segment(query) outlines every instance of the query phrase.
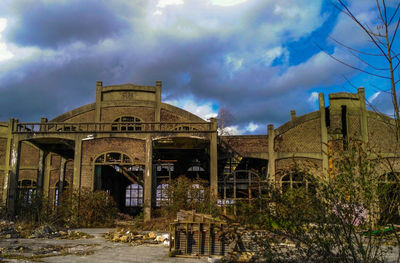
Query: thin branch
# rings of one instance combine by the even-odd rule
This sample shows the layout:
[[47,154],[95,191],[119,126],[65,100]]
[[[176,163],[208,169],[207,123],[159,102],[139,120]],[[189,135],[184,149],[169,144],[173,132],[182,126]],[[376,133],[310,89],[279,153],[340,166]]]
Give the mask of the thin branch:
[[388,26],[387,19],[387,9],[386,5],[385,0],[382,0],[383,7],[384,11],[384,16],[385,18],[384,23],[385,21],[385,26]]
[[313,43],[322,51],[330,57],[340,63],[346,66],[364,73],[374,76],[379,77],[385,79],[390,79],[390,77],[385,76],[376,74],[368,71],[366,71],[362,69],[351,65],[339,59],[325,51],[322,47],[315,42]]
[[399,9],[400,5],[400,0],[399,3],[397,5],[396,9],[393,14],[391,18],[390,19],[388,25],[389,23],[389,26],[395,17]]
[[394,32],[389,48],[390,46],[390,50],[392,48],[392,44],[393,44],[398,30],[400,22],[400,17],[397,22],[396,27],[394,31]]
[[[378,56],[382,57],[383,56],[382,54],[378,54],[370,53],[355,49],[346,45],[339,41],[338,41],[335,39],[329,36],[330,39],[341,46],[345,48],[356,52],[362,54],[372,56]],[[399,56],[400,54],[400,53],[398,54]]]
[[381,71],[386,71],[390,69],[388,68],[377,68],[366,61],[352,52],[350,51],[349,51],[352,55],[368,66],[376,70]]
[[400,64],[400,62],[397,63],[397,64],[393,69],[394,72]]
[[391,57],[394,58],[398,58],[396,57],[400,56],[400,53],[398,53],[394,56]]
[[391,93],[390,89],[386,90],[380,88],[373,84],[369,84],[376,89],[374,90],[376,91],[386,93],[391,95]]
[[348,13],[354,22],[358,24],[371,39],[374,43],[375,45],[381,52],[386,58],[388,61],[389,59],[386,54],[383,50],[375,40],[374,38],[368,31],[361,23],[351,12],[348,8],[346,4],[344,4],[342,0],[337,0],[345,9]]
[[380,5],[378,0],[376,0],[376,5],[378,9],[381,21],[384,22],[384,20],[381,9]]

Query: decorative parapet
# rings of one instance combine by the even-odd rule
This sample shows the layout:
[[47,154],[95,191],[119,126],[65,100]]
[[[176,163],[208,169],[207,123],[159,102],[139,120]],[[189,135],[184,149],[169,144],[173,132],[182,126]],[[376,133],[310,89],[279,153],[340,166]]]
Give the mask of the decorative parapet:
[[69,133],[149,133],[153,132],[182,133],[207,133],[216,132],[215,126],[214,128],[211,122],[179,122],[175,123],[157,122],[128,122],[118,123],[114,122],[104,123],[76,123],[54,122],[26,122],[22,123],[16,123],[16,124],[12,132],[16,134],[27,134],[31,133],[40,134]]

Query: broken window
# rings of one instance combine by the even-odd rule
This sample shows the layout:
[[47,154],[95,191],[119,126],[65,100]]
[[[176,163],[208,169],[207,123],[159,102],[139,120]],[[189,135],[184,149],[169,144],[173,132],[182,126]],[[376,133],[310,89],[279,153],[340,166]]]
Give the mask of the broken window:
[[125,202],[125,206],[128,207],[139,207],[143,206],[143,188],[141,185],[137,184],[129,184],[126,189]]
[[168,194],[168,190],[169,184],[163,183],[157,186],[156,195],[156,206],[159,207],[160,207],[166,204],[169,200]]
[[20,201],[22,206],[32,204],[32,199],[34,195],[36,192],[36,182],[32,180],[23,180],[18,182],[18,186],[19,198]]

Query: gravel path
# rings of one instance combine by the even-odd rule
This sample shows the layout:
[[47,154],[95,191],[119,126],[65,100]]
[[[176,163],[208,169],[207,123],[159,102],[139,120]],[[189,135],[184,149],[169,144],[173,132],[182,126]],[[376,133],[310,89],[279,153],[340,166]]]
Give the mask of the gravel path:
[[[143,263],[158,262],[169,262],[184,263],[207,262],[207,258],[172,258],[168,257],[168,248],[161,245],[147,245],[133,246],[127,243],[116,243],[108,241],[101,236],[112,229],[78,229],[78,231],[84,232],[93,235],[95,238],[87,239],[72,240],[54,239],[0,239],[0,247],[13,247],[17,249],[22,247],[21,251],[27,251],[22,254],[27,257],[24,259],[6,259],[0,260],[0,262],[39,262],[55,262],[59,263],[70,262],[93,262],[97,263],[126,262],[139,262]],[[45,251],[54,248],[54,256],[50,253],[45,257],[39,258],[34,261],[25,259],[32,255],[32,251],[36,251],[40,250]]]

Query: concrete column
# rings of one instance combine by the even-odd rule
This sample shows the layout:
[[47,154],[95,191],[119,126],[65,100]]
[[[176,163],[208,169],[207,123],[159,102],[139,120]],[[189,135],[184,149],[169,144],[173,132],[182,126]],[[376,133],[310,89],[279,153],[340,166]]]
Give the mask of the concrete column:
[[153,183],[152,162],[153,164],[152,155],[152,139],[150,135],[148,135],[146,139],[146,162],[145,166],[144,183],[144,220],[146,221],[150,221],[151,219],[152,205],[153,201],[152,198],[152,194],[153,188],[152,190]]
[[4,179],[3,184],[3,190],[2,203],[5,205],[7,201],[9,177],[10,164],[10,160],[12,144],[12,132],[14,125],[14,119],[9,119],[8,126],[7,145],[5,159]]
[[46,117],[42,117],[41,119],[41,123],[43,123],[43,125],[40,125],[39,130],[41,132],[45,132],[47,131],[47,127],[46,122],[47,124],[48,120]]
[[211,196],[214,200],[218,199],[218,160],[217,143],[218,145],[217,136],[217,120],[216,118],[212,118],[210,119],[211,123],[211,130],[213,131],[210,135],[210,186]]
[[296,117],[296,111],[295,110],[291,110],[290,112],[291,120],[292,122]]
[[321,144],[322,164],[323,174],[328,177],[329,170],[329,166],[328,145],[328,134],[326,124],[326,112],[325,107],[324,94],[323,93],[319,93],[319,109],[320,115],[321,135]]
[[66,159],[65,157],[61,157],[60,170],[59,178],[58,195],[58,200],[60,201],[61,196],[64,188],[65,174]]
[[161,94],[162,82],[160,81],[156,81],[156,100],[155,117],[155,122],[160,122],[160,118],[161,104]]
[[276,156],[274,148],[274,143],[275,135],[274,126],[273,124],[269,124],[267,128],[268,130],[268,150],[269,154],[268,163],[268,180],[275,182],[275,166]]
[[43,192],[45,197],[47,197],[49,196],[50,182],[51,164],[52,155],[53,154],[49,153],[45,156],[45,167],[44,171],[43,188]]
[[102,81],[97,81],[96,84],[96,99],[95,116],[95,122],[99,123],[100,121],[101,123],[101,113],[102,95]]
[[364,88],[360,87],[358,90],[358,94],[360,102],[360,106],[361,114],[360,118],[361,134],[362,141],[365,143],[368,143],[368,135],[367,116],[366,103],[365,96],[365,92]]
[[82,140],[79,136],[75,141],[74,158],[74,162],[73,181],[73,190],[79,190],[81,186],[81,167],[82,147]]
[[12,143],[10,163],[10,167],[8,175],[8,184],[7,207],[7,213],[9,217],[14,217],[15,215],[16,210],[17,194],[18,194],[17,187],[19,171],[20,153],[21,143],[17,135],[14,135],[13,138]]
[[43,192],[44,180],[44,176],[45,158],[47,154],[47,153],[40,149],[39,150],[39,160],[37,174],[37,189],[42,192]]

